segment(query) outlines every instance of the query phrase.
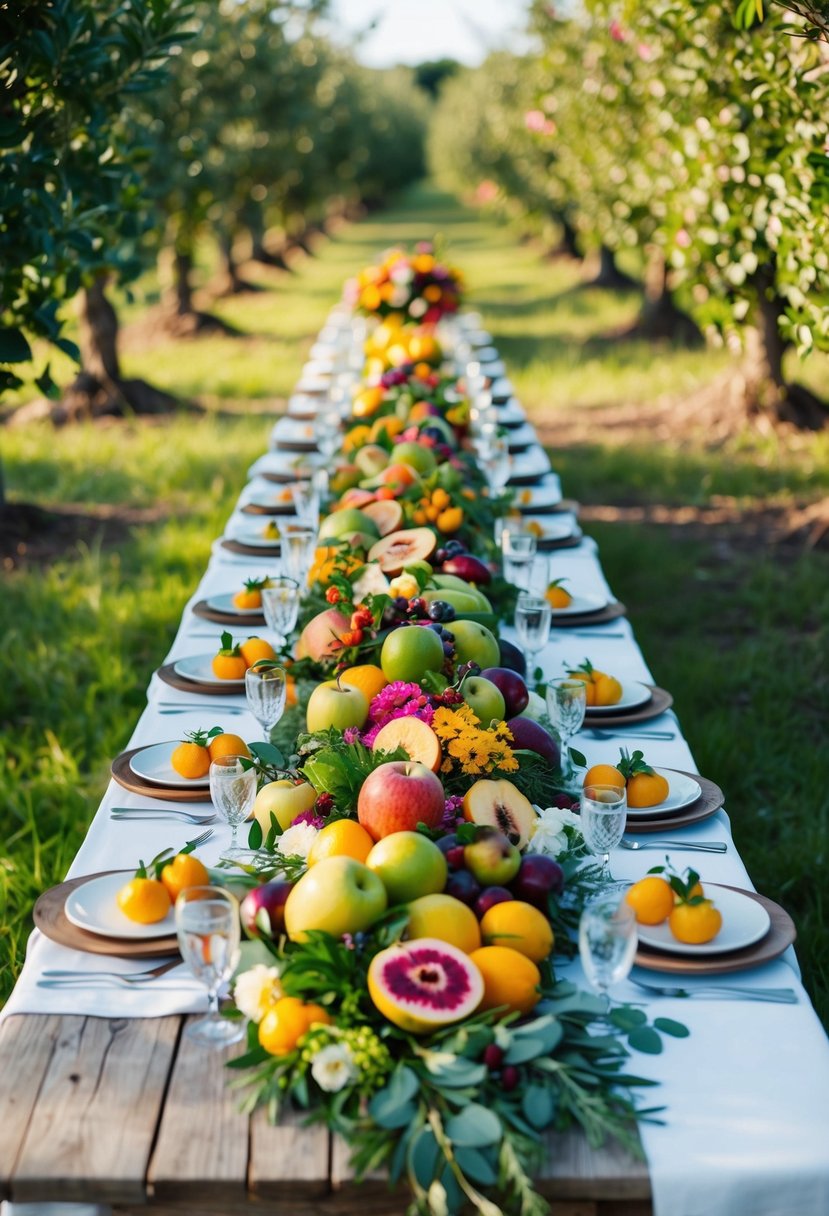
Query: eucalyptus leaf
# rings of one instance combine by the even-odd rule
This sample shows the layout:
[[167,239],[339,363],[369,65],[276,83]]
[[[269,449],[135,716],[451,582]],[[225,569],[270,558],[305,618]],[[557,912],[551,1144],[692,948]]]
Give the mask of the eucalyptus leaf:
[[483,1151],[470,1147],[457,1147],[455,1154],[456,1160],[464,1174],[474,1182],[483,1186],[494,1186],[498,1179],[498,1173],[497,1164],[493,1163]]
[[430,1127],[424,1127],[416,1137],[411,1147],[410,1158],[411,1169],[417,1182],[424,1191],[428,1190],[436,1172],[440,1150],[434,1135]]
[[643,1010],[628,1006],[623,1006],[610,1010],[609,1019],[613,1025],[624,1031],[630,1031],[647,1022],[647,1016]]
[[650,1026],[642,1026],[632,1031],[628,1037],[628,1042],[631,1048],[643,1053],[656,1055],[662,1053],[663,1047],[659,1033]]
[[480,1148],[497,1143],[502,1135],[502,1124],[497,1115],[486,1107],[474,1102],[464,1107],[459,1114],[449,1119],[446,1125],[447,1134],[456,1146]]
[[670,1036],[678,1038],[684,1038],[689,1036],[690,1032],[688,1028],[683,1024],[671,1019],[663,1017],[659,1017],[654,1020],[653,1026],[659,1031]]
[[531,1084],[525,1090],[522,1096],[522,1109],[529,1123],[535,1128],[540,1130],[548,1126],[553,1120],[556,1110],[556,1104],[550,1089],[545,1086]]

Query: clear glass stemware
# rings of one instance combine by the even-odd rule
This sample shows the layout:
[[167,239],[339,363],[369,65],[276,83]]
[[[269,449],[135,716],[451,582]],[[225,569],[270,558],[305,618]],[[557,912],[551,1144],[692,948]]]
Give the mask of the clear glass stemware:
[[574,782],[574,770],[570,752],[570,743],[574,735],[578,733],[584,721],[587,698],[587,690],[584,681],[564,677],[548,681],[546,689],[546,703],[548,716],[560,739],[562,781],[565,789],[571,789]]
[[537,537],[532,533],[504,527],[500,533],[503,575],[506,581],[524,590],[529,590],[533,563],[537,550]]
[[268,627],[276,634],[280,645],[284,645],[289,635],[296,625],[300,602],[300,586],[296,579],[283,576],[271,577],[271,586],[262,589],[262,607]]
[[609,886],[613,881],[609,865],[609,853],[619,845],[625,829],[627,809],[626,792],[624,786],[604,785],[585,785],[581,792],[580,801],[581,828],[587,849],[591,854],[602,857],[601,883]]
[[282,718],[285,709],[287,692],[287,679],[285,670],[280,666],[266,661],[248,668],[245,674],[246,697],[248,706],[263,730],[265,741],[269,742],[272,730]]
[[243,767],[241,756],[228,754],[215,760],[210,764],[209,779],[211,799],[219,817],[231,827],[231,840],[229,848],[221,855],[224,860],[234,860],[244,854],[237,842],[237,832],[239,824],[246,820],[252,812],[257,792],[257,772],[253,767]]
[[176,928],[181,955],[196,979],[206,986],[208,994],[208,1013],[206,1017],[186,1024],[184,1033],[204,1046],[220,1047],[237,1042],[243,1037],[244,1027],[240,1021],[231,1021],[221,1017],[218,1010],[218,994],[222,984],[233,974],[239,959],[240,933],[239,905],[233,895],[221,888],[210,886],[186,888],[178,897],[175,907]]
[[551,619],[551,607],[544,597],[536,597],[522,591],[516,604],[514,622],[519,644],[528,654],[530,661],[528,666],[531,670],[534,666],[537,653],[544,648],[549,638]]
[[631,970],[637,946],[636,918],[633,910],[624,900],[618,891],[604,892],[588,903],[583,910],[579,927],[579,950],[582,963],[588,982],[605,1002],[605,1017],[610,1007],[610,986],[626,977]]

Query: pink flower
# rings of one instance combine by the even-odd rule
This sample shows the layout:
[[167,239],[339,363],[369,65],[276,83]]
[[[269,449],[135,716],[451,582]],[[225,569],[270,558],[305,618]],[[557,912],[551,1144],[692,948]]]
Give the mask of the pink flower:
[[347,727],[343,733],[343,738],[345,743],[350,744],[361,741],[361,735],[359,727]]
[[526,128],[533,132],[543,134],[554,134],[556,130],[555,123],[546,116],[542,110],[536,109],[525,112],[524,118]]
[[677,231],[675,239],[676,244],[681,248],[688,248],[691,244],[691,238],[686,229],[683,228]]
[[479,183],[476,192],[476,200],[483,204],[492,202],[498,197],[498,188],[495,182],[489,179],[487,179]]
[[457,826],[459,821],[463,821],[463,815],[462,811],[463,803],[463,797],[455,795],[451,795],[445,799],[445,809],[443,818],[440,827],[447,831],[454,831]]
[[293,821],[292,826],[298,824],[307,824],[318,830],[325,826],[325,819],[319,815],[312,808],[299,814]]
[[622,26],[618,20],[614,19],[610,23],[608,27],[608,32],[613,40],[621,43],[626,41],[626,35]]
[[637,52],[641,60],[648,62],[653,58],[653,49],[647,44],[643,43],[639,43],[637,47]]

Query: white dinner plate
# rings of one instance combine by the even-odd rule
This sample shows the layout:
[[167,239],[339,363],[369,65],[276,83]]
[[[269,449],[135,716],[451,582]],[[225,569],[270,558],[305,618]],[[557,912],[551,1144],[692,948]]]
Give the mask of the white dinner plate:
[[526,423],[527,419],[526,412],[514,398],[501,405],[495,407],[498,424],[508,428],[516,428],[521,426]]
[[[492,399],[496,404],[505,402],[513,397],[514,393],[514,387],[511,381],[504,376],[501,376],[493,381],[489,389]],[[487,368],[488,373],[491,369]]]
[[769,930],[771,923],[769,914],[764,906],[745,893],[703,881],[703,890],[722,914],[723,921],[721,930],[713,940],[705,944],[695,945],[680,942],[675,939],[666,923],[654,926],[637,925],[638,940],[644,945],[663,951],[667,954],[696,956],[701,955],[716,955],[744,948],[761,940]]
[[647,819],[650,815],[661,817],[689,806],[698,800],[702,792],[699,783],[681,772],[654,766],[654,772],[664,777],[669,782],[669,796],[660,803],[646,808],[628,808],[627,813],[628,818],[639,819]]
[[176,772],[171,763],[172,752],[178,745],[178,741],[149,745],[140,749],[130,758],[129,766],[135,775],[153,784],[173,788],[185,789],[209,787],[209,776],[189,779]]
[[212,667],[212,660],[215,655],[195,655],[175,661],[173,665],[174,672],[181,677],[197,684],[220,684],[224,686],[244,688],[245,683],[244,679],[234,680],[227,679],[221,680],[214,673]]
[[266,525],[264,521],[259,525],[252,528],[237,528],[227,535],[227,539],[233,540],[238,543],[254,547],[260,547],[264,549],[279,548],[280,544],[280,539],[266,537],[262,534]]
[[525,422],[520,425],[508,430],[505,437],[510,451],[514,452],[525,450],[537,442],[537,436],[535,428],[528,422]]
[[552,608],[552,617],[558,617],[583,614],[601,611],[610,603],[606,595],[600,594],[591,594],[587,595],[573,595],[570,604],[563,608]]
[[206,600],[207,607],[216,612],[225,613],[230,613],[242,617],[254,615],[261,615],[262,608],[255,608],[241,609],[233,603],[233,593],[228,593],[222,595],[210,597]]
[[560,480],[557,474],[550,472],[531,486],[516,488],[513,506],[523,514],[530,514],[535,510],[558,505],[562,499],[562,493]]
[[82,929],[106,937],[145,940],[175,935],[176,931],[174,912],[172,906],[163,920],[147,925],[135,922],[126,917],[117,904],[118,891],[133,877],[131,872],[125,871],[95,878],[74,889],[66,898],[65,911],[68,920]]
[[535,516],[525,514],[522,519],[522,530],[531,530],[535,533],[539,546],[545,542],[558,541],[570,538],[577,534],[577,522],[573,513],[569,512],[558,513]]
[[633,709],[645,704],[652,698],[652,690],[642,683],[631,681],[622,681],[622,695],[620,700],[613,705],[599,706],[589,706],[586,712],[590,715],[614,714],[624,710]]
[[267,452],[256,460],[247,473],[250,478],[270,474],[295,480],[307,480],[313,475],[314,467],[309,464],[306,455],[280,450]]
[[517,479],[528,478],[541,478],[551,471],[550,461],[544,449],[536,444],[524,451],[512,456],[509,482],[514,483]]
[[271,432],[271,437],[277,446],[282,442],[315,444],[316,438],[316,428],[312,422],[301,420],[287,416],[283,416],[275,424]]

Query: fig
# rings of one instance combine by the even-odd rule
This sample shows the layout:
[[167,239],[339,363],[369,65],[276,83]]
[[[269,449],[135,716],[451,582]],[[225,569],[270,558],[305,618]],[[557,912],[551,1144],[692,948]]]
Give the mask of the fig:
[[412,1034],[426,1034],[470,1016],[477,1008],[483,998],[484,984],[479,970],[461,950],[437,939],[421,938],[408,942],[399,942],[378,953],[371,961],[367,976],[369,994],[378,1011],[393,1024]]
[[436,536],[427,526],[418,528],[400,530],[383,537],[372,546],[369,552],[369,561],[377,561],[384,573],[394,575],[402,573],[404,567],[415,561],[428,559],[436,547]]
[[474,905],[474,912],[480,921],[490,908],[500,903],[515,900],[512,894],[505,886],[486,886],[481,892]]
[[531,751],[543,757],[554,769],[559,767],[561,758],[559,745],[549,732],[530,718],[520,717],[513,717],[507,721],[507,726],[513,737],[515,748]]
[[522,676],[506,667],[490,667],[482,670],[481,677],[491,681],[500,691],[504,699],[506,716],[510,718],[520,715],[529,703],[529,692]]
[[556,860],[545,855],[526,853],[522,859],[520,868],[512,884],[512,889],[517,898],[531,904],[547,915],[550,895],[560,895],[564,889],[565,877],[562,867]]
[[479,559],[469,554],[460,554],[455,556],[450,556],[443,564],[442,568],[443,572],[454,575],[472,583],[487,585],[491,582],[492,576],[488,567]]
[[526,845],[536,821],[536,814],[531,803],[512,782],[505,779],[495,780],[478,780],[468,790],[463,801],[463,812],[466,819],[479,825],[497,829],[520,849]]

